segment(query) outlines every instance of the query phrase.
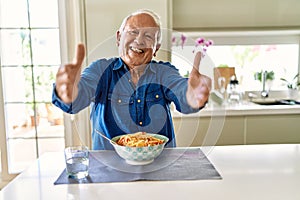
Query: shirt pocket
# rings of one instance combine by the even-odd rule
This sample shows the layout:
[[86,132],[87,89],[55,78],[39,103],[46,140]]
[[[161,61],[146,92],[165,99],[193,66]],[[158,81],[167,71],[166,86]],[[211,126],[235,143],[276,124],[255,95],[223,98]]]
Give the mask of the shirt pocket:
[[120,128],[124,131],[125,130],[132,130],[132,126],[136,123],[134,123],[134,119],[132,116],[132,110],[131,108],[134,102],[132,97],[128,95],[125,95],[109,93],[107,99],[107,104],[108,102],[107,109],[110,114],[111,112],[112,118],[110,119],[113,119],[119,128]]
[[119,94],[115,94],[109,93],[107,98],[109,102],[111,102],[112,105],[115,105],[124,106],[133,104],[133,100],[134,101],[132,96]]
[[163,106],[164,108],[165,106],[165,101],[162,91],[159,89],[155,90],[153,90],[147,93],[146,96],[145,100],[148,107],[149,107],[155,104],[159,104]]

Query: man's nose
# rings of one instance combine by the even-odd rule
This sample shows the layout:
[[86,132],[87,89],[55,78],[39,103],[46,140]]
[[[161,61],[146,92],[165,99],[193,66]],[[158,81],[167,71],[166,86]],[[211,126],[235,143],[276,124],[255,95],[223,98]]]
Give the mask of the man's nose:
[[136,42],[141,45],[143,45],[145,42],[145,37],[141,32],[136,36],[135,41]]

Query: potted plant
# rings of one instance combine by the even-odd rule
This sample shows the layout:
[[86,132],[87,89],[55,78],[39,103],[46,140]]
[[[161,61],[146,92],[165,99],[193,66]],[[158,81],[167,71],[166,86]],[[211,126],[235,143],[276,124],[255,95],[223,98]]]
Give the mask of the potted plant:
[[291,81],[288,81],[288,80],[284,78],[281,78],[279,79],[286,83],[287,88],[290,89],[297,90],[300,85],[300,81],[298,80],[299,74],[299,73],[295,75]]
[[298,97],[298,89],[300,85],[300,80],[298,79],[299,75],[299,73],[295,75],[291,81],[290,79],[290,81],[285,78],[281,78],[279,79],[286,83],[286,85],[288,89],[289,97],[294,99]]

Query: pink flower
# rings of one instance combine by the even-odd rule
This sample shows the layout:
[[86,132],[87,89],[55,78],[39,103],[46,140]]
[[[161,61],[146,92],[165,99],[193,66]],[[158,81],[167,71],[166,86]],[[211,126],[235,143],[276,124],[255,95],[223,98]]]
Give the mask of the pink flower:
[[205,46],[208,47],[212,45],[213,45],[213,41],[212,40],[209,40],[205,41]]
[[[208,47],[212,45],[213,45],[213,41],[211,40],[206,40],[203,38],[197,38],[195,42],[195,47],[198,47],[200,45],[203,47]],[[205,51],[208,49],[204,48],[202,49]]]
[[204,44],[205,40],[204,38],[197,38],[196,41],[196,46],[195,44],[196,48],[199,44],[200,45]]
[[202,51],[203,51],[202,57],[204,57],[206,52],[207,52],[207,48],[212,45],[213,45],[213,41],[211,40],[205,40],[205,38],[200,38],[202,37],[198,38],[197,38],[195,42],[195,49],[193,50],[193,54],[194,53],[197,47],[200,46],[202,47]]
[[182,49],[186,41],[186,35],[185,37],[182,33],[181,36],[181,43]]
[[172,38],[172,43],[175,43],[176,41],[176,37],[174,35]]
[[[201,37],[200,37],[196,39],[195,44],[195,48],[192,52],[194,53],[199,45],[202,49],[203,53],[205,53],[206,52],[208,47],[212,45],[213,45],[213,40],[206,40],[205,38]],[[181,35],[180,39],[182,50],[186,42],[187,38],[184,34],[181,34]],[[174,35],[172,38],[172,43],[177,43],[177,45],[179,41],[176,41],[176,37]],[[204,56],[206,54],[203,54],[203,58]]]

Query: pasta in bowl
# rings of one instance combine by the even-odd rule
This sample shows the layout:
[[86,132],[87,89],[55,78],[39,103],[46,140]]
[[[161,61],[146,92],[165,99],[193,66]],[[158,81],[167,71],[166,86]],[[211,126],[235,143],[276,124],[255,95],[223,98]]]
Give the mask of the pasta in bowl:
[[138,133],[122,135],[112,138],[112,143],[118,155],[124,159],[128,164],[135,165],[144,165],[152,163],[156,157],[160,155],[169,139],[163,135],[147,133],[143,132],[136,132]]

